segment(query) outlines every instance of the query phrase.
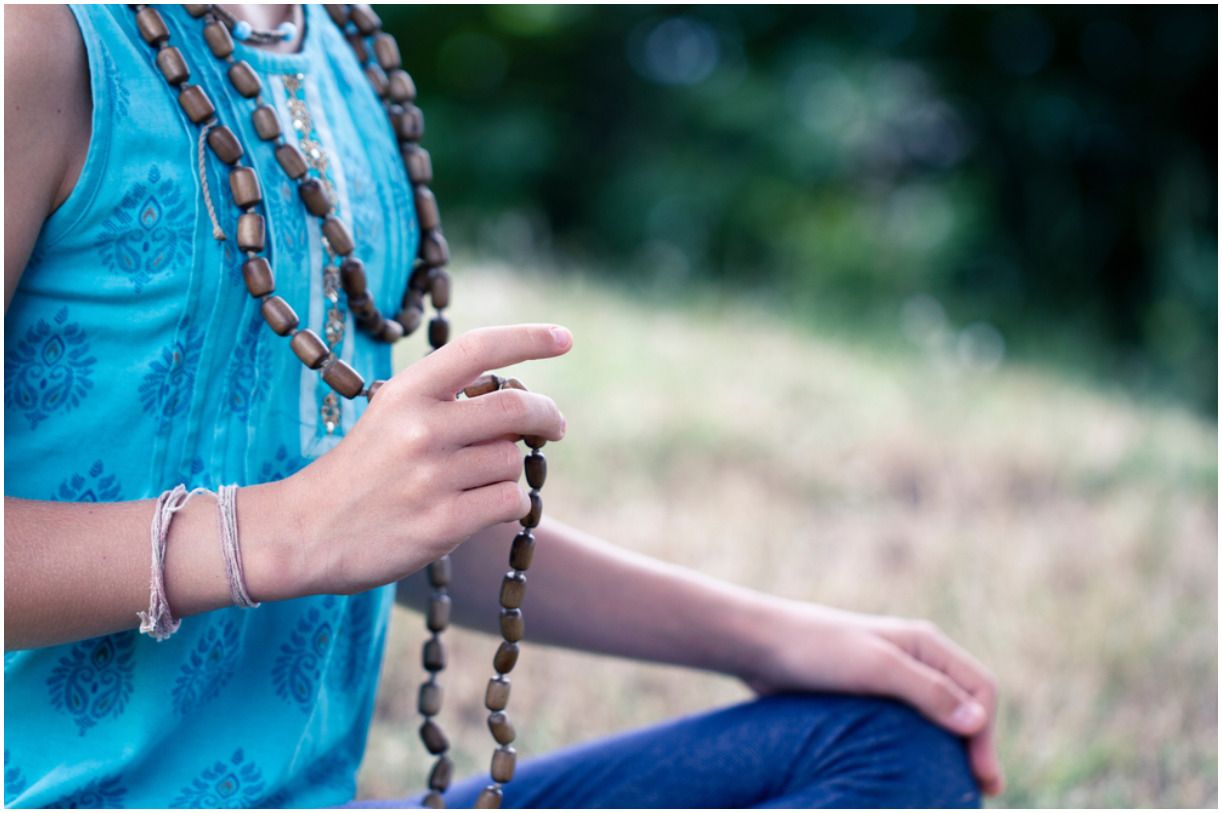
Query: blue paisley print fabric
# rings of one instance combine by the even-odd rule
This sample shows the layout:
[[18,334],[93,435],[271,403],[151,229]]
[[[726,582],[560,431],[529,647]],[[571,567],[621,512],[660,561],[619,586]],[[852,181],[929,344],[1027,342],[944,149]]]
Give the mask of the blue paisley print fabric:
[[[5,468],[8,497],[80,503],[151,499],[172,486],[248,485],[287,479],[334,446],[359,418],[364,405],[345,401],[340,426],[329,435],[317,412],[328,390],[265,325],[243,282],[241,253],[214,238],[199,176],[197,134],[159,72],[127,5],[70,6],[90,60],[93,126],[84,168],[70,196],[45,222],[5,317]],[[387,587],[356,596],[316,596],[187,617],[174,637],[159,643],[132,630],[5,655],[5,805],[17,807],[324,807],[352,800],[370,718],[394,590]],[[276,55],[237,43],[234,56],[254,67],[283,122],[290,103],[307,106],[314,126],[306,134],[284,127],[288,140],[308,138],[323,151],[338,210],[351,225],[380,310],[395,310],[416,250],[418,230],[407,181],[383,112],[342,35],[319,6],[308,6],[301,51]],[[208,52],[199,22],[178,6],[163,6],[172,41],[216,106],[219,119],[239,136],[263,183],[269,259],[276,269],[277,289],[309,328],[324,333],[321,233],[250,122],[250,101],[231,93],[223,64]],[[363,336],[348,318],[339,354],[369,380],[391,375],[390,349]],[[221,227],[232,237],[239,212],[228,196],[227,168],[207,150],[204,167]]]

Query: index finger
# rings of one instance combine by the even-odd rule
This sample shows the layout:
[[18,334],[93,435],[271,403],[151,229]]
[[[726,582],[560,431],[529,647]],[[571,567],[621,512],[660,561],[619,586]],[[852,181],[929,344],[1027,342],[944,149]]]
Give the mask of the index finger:
[[413,383],[421,392],[440,398],[453,398],[454,394],[485,372],[528,360],[555,357],[568,351],[572,345],[572,335],[565,327],[549,324],[524,324],[481,328],[470,331],[431,353],[411,367]]

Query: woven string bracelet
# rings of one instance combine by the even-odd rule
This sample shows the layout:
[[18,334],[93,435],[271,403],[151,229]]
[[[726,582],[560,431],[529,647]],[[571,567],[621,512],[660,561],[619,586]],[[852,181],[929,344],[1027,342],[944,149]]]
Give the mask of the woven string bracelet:
[[218,488],[217,498],[219,513],[222,547],[231,596],[235,605],[244,608],[257,608],[260,604],[252,600],[246,589],[244,574],[239,544],[236,516],[236,501],[237,485],[223,485]]

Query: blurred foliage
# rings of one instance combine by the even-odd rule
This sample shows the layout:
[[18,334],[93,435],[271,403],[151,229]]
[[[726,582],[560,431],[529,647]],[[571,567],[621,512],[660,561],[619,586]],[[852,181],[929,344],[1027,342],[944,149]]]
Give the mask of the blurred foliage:
[[695,279],[754,295],[763,290],[801,315],[865,325],[893,324],[913,342],[946,342],[961,356],[991,365],[1008,356],[1081,362],[1136,391],[1174,394],[1214,413],[1217,405],[1217,9],[1213,7],[1123,7],[411,6],[379,8],[420,88],[437,175],[436,185],[452,234],[502,257],[581,256],[633,285],[664,283],[676,292]]

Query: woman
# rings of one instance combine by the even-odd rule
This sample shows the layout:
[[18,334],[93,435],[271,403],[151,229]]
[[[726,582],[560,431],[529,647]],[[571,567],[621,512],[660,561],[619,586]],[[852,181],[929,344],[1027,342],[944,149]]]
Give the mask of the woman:
[[[452,591],[460,622],[491,628],[504,561],[497,551],[529,509],[515,437],[563,438],[564,418],[548,397],[512,389],[455,401],[454,394],[488,370],[565,353],[572,337],[560,326],[530,325],[473,330],[392,377],[389,347],[358,329],[356,296],[336,292],[330,262],[336,242],[304,208],[276,145],[295,145],[340,218],[349,224],[378,310],[394,314],[422,235],[393,131],[344,34],[318,6],[160,7],[161,24],[126,7],[6,7],[5,801],[16,806],[325,806],[352,800],[392,601],[425,603],[427,563],[452,552]],[[531,569],[530,640],[735,674],[766,698],[524,762],[504,791],[505,806],[970,806],[1002,787],[993,734],[995,683],[982,666],[927,623],[860,615],[776,599],[637,556],[547,518],[535,531],[547,554]],[[265,256],[276,263],[275,291],[326,344],[328,371],[341,359],[366,380],[388,379],[373,399],[336,398],[337,382],[304,368],[265,321],[260,277],[224,151],[208,134],[216,123],[177,97],[191,83],[202,87],[259,177],[267,236]],[[487,781],[475,776],[445,793],[450,806],[471,806]],[[272,139],[251,116],[256,102],[271,108],[284,133]],[[234,90],[233,61],[258,78],[253,100]],[[212,489],[170,512],[177,485]],[[178,48],[190,82],[160,60],[167,45]],[[222,60],[227,31],[242,38]],[[229,483],[240,484],[232,503],[220,499]]]

